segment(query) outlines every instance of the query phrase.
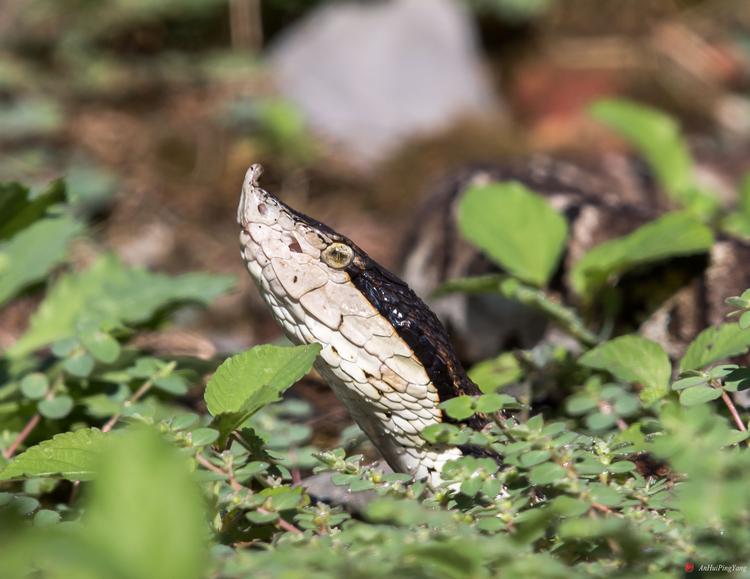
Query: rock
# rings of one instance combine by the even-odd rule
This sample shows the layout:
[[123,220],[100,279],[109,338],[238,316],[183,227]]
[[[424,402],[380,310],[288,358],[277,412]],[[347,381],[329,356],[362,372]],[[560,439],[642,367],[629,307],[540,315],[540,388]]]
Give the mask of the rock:
[[388,0],[384,2],[333,4],[318,8],[307,18],[291,29],[271,48],[269,59],[276,84],[282,95],[300,108],[313,128],[356,163],[367,165],[385,158],[407,139],[445,129],[461,117],[491,113],[498,104],[480,65],[473,22],[461,3],[450,0]]

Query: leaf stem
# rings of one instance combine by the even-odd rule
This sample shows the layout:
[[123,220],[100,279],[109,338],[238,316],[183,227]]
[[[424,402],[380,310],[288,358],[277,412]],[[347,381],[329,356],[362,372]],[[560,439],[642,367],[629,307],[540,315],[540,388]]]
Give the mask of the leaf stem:
[[120,409],[108,420],[102,428],[103,433],[109,432],[116,424],[121,417],[123,411],[144,396],[153,386],[156,380],[163,376],[169,375],[176,367],[176,362],[171,362],[155,373],[146,381],[122,404]]
[[[232,474],[210,462],[208,459],[201,454],[196,454],[196,458],[197,462],[210,471],[227,477],[231,488],[236,491],[240,491],[245,488],[236,480]],[[276,525],[283,530],[297,534],[302,534],[301,530],[292,524],[279,517],[276,521]],[[269,511],[260,507],[255,509],[262,514],[269,514]]]

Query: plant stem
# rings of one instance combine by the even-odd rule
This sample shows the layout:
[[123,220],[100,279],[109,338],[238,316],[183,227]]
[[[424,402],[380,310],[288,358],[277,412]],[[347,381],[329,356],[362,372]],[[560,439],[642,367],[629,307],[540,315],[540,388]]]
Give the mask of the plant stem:
[[[6,459],[10,459],[24,442],[39,423],[41,419],[41,414],[37,411],[29,420],[13,441],[8,448],[3,451],[3,457]],[[62,384],[61,375],[59,375],[51,389],[47,393],[44,398],[45,400],[49,400],[53,398],[55,393]]]
[[[196,454],[196,460],[209,471],[226,476],[230,485],[233,490],[238,491],[245,489],[234,477],[232,474],[217,466],[210,462],[207,458],[200,454]],[[302,534],[301,530],[292,524],[279,517],[276,522],[276,525],[283,530],[297,534]],[[260,507],[255,510],[263,514],[267,514],[270,512]]]
[[745,432],[747,429],[740,416],[731,398],[727,392],[723,390],[722,395],[722,399],[729,410],[737,426],[740,431]]
[[38,424],[41,418],[41,414],[35,413],[10,445],[3,453],[4,458],[9,459],[13,456],[18,448],[26,439]]
[[157,378],[170,374],[176,366],[176,362],[171,362],[162,368],[152,376],[145,382],[123,403],[121,407],[105,424],[102,428],[103,433],[109,432],[116,424],[120,418],[124,409],[132,405],[145,395],[153,386]]

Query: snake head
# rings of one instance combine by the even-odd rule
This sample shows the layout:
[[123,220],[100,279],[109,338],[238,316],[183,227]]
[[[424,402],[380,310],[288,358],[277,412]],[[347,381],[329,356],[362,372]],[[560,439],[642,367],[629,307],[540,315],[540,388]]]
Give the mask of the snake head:
[[278,200],[259,186],[259,179],[263,172],[261,164],[252,164],[245,174],[237,216],[237,222],[247,231],[253,223],[260,223],[273,226],[277,223],[282,210]]

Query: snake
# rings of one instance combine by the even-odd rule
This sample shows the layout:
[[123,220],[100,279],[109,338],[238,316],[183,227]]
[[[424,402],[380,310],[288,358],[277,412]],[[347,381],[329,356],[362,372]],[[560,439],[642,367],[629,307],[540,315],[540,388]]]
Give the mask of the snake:
[[[461,395],[475,396],[482,393],[462,367],[445,329],[437,317],[406,283],[375,261],[353,242],[326,225],[291,208],[259,185],[262,167],[256,163],[246,171],[237,215],[242,258],[272,316],[293,344],[320,344],[321,348],[314,367],[393,470],[424,480],[439,481],[444,464],[471,452],[464,448],[428,442],[422,431],[431,425],[454,421],[443,412],[441,403]],[[477,414],[463,421],[471,428],[481,428],[487,419]]]

